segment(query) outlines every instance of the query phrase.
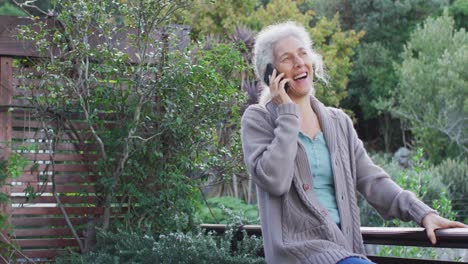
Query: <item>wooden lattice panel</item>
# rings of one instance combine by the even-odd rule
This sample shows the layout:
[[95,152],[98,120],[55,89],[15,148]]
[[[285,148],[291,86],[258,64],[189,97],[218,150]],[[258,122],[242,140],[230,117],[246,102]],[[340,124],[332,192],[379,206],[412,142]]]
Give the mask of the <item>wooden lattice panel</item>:
[[[37,260],[53,259],[60,251],[71,250],[79,251],[78,241],[74,236],[56,197],[58,197],[69,220],[83,243],[85,232],[89,223],[103,213],[103,208],[99,206],[101,202],[95,194],[95,188],[96,176],[92,174],[95,161],[99,158],[96,144],[92,144],[93,138],[81,116],[77,114],[68,114],[66,125],[54,118],[54,113],[50,113],[51,117],[45,118],[32,107],[31,99],[42,94],[38,91],[32,92],[28,89],[18,89],[24,85],[34,88],[40,83],[40,78],[25,80],[17,77],[30,70],[26,68],[17,69],[13,68],[13,78],[11,82],[13,89],[11,104],[9,111],[11,135],[11,153],[19,153],[29,161],[27,167],[19,178],[12,180],[9,192],[13,203],[9,209],[10,221],[13,227],[10,231],[10,241],[20,247],[22,251],[27,257]],[[28,190],[38,195],[34,196],[28,195]]]

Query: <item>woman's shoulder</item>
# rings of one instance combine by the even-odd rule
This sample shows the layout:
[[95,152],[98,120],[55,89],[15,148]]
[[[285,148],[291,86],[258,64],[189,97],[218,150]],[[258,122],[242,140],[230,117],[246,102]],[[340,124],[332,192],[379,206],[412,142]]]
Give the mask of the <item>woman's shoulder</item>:
[[352,131],[354,130],[354,126],[353,122],[351,118],[343,109],[332,107],[327,107],[327,109],[331,114],[333,116],[337,123],[336,124],[337,126],[342,128],[342,130],[345,134],[345,135],[349,136]]
[[241,126],[243,129],[247,127],[259,127],[257,126],[266,127],[273,127],[274,125],[273,118],[268,110],[264,105],[258,104],[252,104],[245,110],[242,116],[241,122]]
[[342,109],[334,107],[329,106],[327,107],[326,107],[330,114],[334,117],[340,120],[341,121],[346,121],[351,120],[350,116]]
[[247,107],[243,114],[243,118],[264,118],[268,116],[269,114],[269,113],[265,106],[261,104],[252,104]]
[[330,118],[337,119],[341,122],[348,120],[348,119],[351,120],[349,116],[341,109],[336,107],[330,106],[328,106],[324,104],[319,100],[313,96],[311,97],[312,103],[314,108],[316,108],[320,111],[326,116]]

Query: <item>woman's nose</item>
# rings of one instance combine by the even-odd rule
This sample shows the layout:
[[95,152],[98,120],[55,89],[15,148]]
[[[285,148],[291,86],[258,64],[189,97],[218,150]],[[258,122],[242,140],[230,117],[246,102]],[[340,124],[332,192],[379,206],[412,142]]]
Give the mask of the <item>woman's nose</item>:
[[297,66],[302,66],[304,65],[304,61],[303,58],[297,55],[295,56],[294,57],[294,66],[299,67]]

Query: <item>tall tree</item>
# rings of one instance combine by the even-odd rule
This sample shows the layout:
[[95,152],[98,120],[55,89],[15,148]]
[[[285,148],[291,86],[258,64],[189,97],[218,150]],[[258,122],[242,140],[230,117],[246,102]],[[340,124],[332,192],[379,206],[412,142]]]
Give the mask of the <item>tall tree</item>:
[[440,162],[443,158],[464,155],[468,152],[468,91],[466,86],[468,79],[468,35],[463,28],[459,30],[454,30],[454,21],[447,13],[436,19],[430,18],[413,33],[402,54],[403,61],[397,68],[400,81],[395,94],[396,100],[392,113],[409,121],[412,131],[421,145],[426,149],[429,156],[436,162]]
[[[356,30],[361,30],[366,32],[356,52],[355,61],[348,89],[350,97],[345,98],[343,105],[359,113],[360,125],[366,127],[379,128],[375,132],[381,135],[376,138],[383,139],[381,145],[386,151],[390,151],[400,144],[394,141],[400,141],[396,136],[401,134],[399,121],[392,118],[384,103],[391,96],[398,82],[393,65],[400,62],[399,54],[413,29],[428,16],[441,12],[441,7],[448,5],[448,1],[444,0],[429,1],[417,0],[405,0],[401,1],[391,0],[375,0],[371,1],[357,0],[326,1],[322,0],[316,0],[315,4],[321,15],[330,16],[335,12],[342,12],[341,23],[344,29],[352,28]],[[364,132],[360,130],[365,139],[370,139]],[[378,122],[368,127],[367,122]]]
[[463,28],[467,29],[468,27],[468,1],[464,0],[455,0],[451,5],[449,11],[450,9],[450,14],[454,17],[455,23],[456,28]]

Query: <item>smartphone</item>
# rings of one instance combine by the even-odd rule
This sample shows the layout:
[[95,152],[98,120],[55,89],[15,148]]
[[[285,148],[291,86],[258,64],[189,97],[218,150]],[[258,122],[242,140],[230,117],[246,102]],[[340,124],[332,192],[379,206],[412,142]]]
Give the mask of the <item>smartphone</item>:
[[[274,69],[275,69],[271,63],[268,63],[266,67],[265,73],[264,75],[264,79],[265,83],[269,86],[270,85],[269,80],[270,75],[272,75]],[[284,87],[286,92],[287,92],[289,87],[289,83],[286,83]],[[278,70],[276,71],[277,75],[280,74]],[[283,77],[281,80],[284,79]]]

